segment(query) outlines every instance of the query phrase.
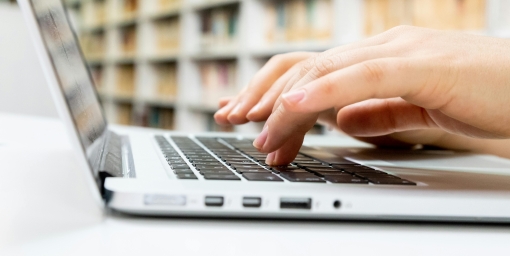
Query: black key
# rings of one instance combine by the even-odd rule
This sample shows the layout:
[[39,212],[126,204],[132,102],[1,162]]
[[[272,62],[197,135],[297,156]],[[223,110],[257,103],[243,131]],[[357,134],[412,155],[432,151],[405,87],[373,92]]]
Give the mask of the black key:
[[176,175],[178,179],[198,179],[193,173],[189,174],[191,173],[186,173],[182,174],[178,174]]
[[284,178],[292,182],[311,182],[324,183],[326,182],[319,177],[310,173],[291,173],[285,172],[287,173],[281,173],[280,175]]
[[254,163],[250,164],[231,164],[231,167],[236,168],[234,169],[241,168],[248,168],[261,167],[258,164]]
[[288,171],[293,170],[302,169],[302,168],[295,166],[290,165],[288,166],[271,166],[271,169],[275,171]]
[[195,164],[195,166],[199,166],[197,165],[204,166],[224,166],[221,162],[215,161],[217,162],[208,162],[199,164]]
[[222,157],[222,159],[223,159],[230,162],[238,162],[242,163],[243,162],[247,162],[252,163],[252,161],[247,158],[243,157],[242,158],[238,157]]
[[305,168],[314,168],[329,167],[329,165],[328,164],[324,164],[319,162],[311,164],[303,164],[299,163],[298,165]]
[[189,158],[190,162],[194,163],[205,162],[212,162],[219,163],[219,161],[217,159],[213,158]]
[[228,158],[240,158],[243,156],[239,154],[227,154],[229,155],[224,155],[218,156],[223,159]]
[[399,177],[391,175],[384,173],[356,173],[356,177],[357,176],[368,179],[372,178],[375,179],[400,179]]
[[350,175],[328,175],[324,176],[327,181],[334,183],[345,183],[364,184],[368,184],[368,181],[364,179]]
[[334,168],[332,171],[326,170],[312,171],[315,173],[317,173],[321,175],[348,175],[353,176],[352,174],[342,171],[338,170],[334,170]]
[[279,177],[271,173],[243,173],[243,177],[248,180],[251,181],[271,181],[282,182],[283,180]]
[[374,175],[383,175],[387,174],[387,173],[377,170],[369,168],[365,169],[343,169],[344,171],[355,174],[359,174]]
[[167,160],[168,163],[172,165],[175,164],[186,164],[186,163],[185,161],[181,159],[182,160]]
[[315,165],[313,164],[318,164],[323,165],[323,163],[318,161],[312,160],[294,160],[294,162],[292,163],[304,165],[308,164]]
[[204,175],[204,178],[208,180],[241,180],[240,178],[233,174],[206,174],[208,175]]
[[204,170],[200,170],[200,172],[202,175],[213,174],[233,174],[233,172],[229,170],[222,170],[206,169],[202,169]]
[[207,152],[196,152],[192,153],[188,153],[184,155],[188,157],[191,156],[202,156],[207,155],[205,156],[209,156],[211,155]]
[[190,169],[175,169],[172,171],[176,174],[183,174],[188,173],[192,173],[194,172]]
[[183,159],[179,156],[175,156],[171,157],[167,156],[164,158],[168,161],[172,161],[181,160]]
[[397,179],[391,178],[387,179],[381,178],[368,178],[368,180],[372,183],[380,185],[416,185],[416,183],[407,180],[401,179]]
[[227,161],[229,164],[234,165],[254,165],[258,164],[253,162],[253,161],[246,159],[247,160],[239,161]]
[[241,174],[246,173],[270,173],[270,171],[263,168],[237,168],[236,171]]
[[197,165],[194,167],[198,170],[203,170],[201,169],[208,170],[229,170],[228,168],[222,165],[221,166],[217,165],[219,166],[202,165]]
[[170,167],[173,169],[189,169],[190,167],[186,164],[170,164]]

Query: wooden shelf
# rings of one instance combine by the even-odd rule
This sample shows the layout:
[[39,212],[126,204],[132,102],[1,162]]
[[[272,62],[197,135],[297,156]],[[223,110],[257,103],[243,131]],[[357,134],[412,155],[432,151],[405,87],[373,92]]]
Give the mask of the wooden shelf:
[[[126,0],[67,0],[66,4],[84,20],[78,23],[80,35],[100,34],[105,43],[104,51],[96,51],[93,43],[86,63],[94,67],[97,80],[101,82],[101,96],[108,118],[115,121],[120,114],[123,122],[139,125],[149,125],[138,120],[146,120],[151,110],[174,114],[176,130],[202,132],[213,127],[211,119],[218,106],[209,102],[221,96],[221,88],[227,87],[224,92],[240,91],[272,55],[296,51],[308,51],[319,52],[368,37],[371,31],[386,30],[396,20],[403,20],[399,11],[406,8],[390,8],[387,0],[283,0],[279,1],[263,0],[181,0],[175,9],[170,1],[165,9],[158,9],[161,0],[141,0],[122,9]],[[485,28],[471,30],[466,32],[510,38],[510,20],[507,16],[510,9],[500,9],[504,0],[487,0],[487,23]],[[248,133],[260,131],[260,123],[236,127],[235,131]],[[133,82],[118,81],[117,72],[123,68],[128,69]],[[133,95],[118,95],[114,93],[123,84],[133,88]],[[373,14],[374,9],[366,9],[373,4],[382,4],[385,10],[377,15]],[[457,3],[456,0],[435,0],[433,4]],[[433,19],[422,19],[421,22],[434,22],[441,10],[433,13]],[[98,14],[89,13],[86,19],[81,14],[98,8]],[[419,4],[433,3],[425,0]],[[316,126],[316,131],[325,130]],[[407,1],[393,1],[397,4]],[[98,16],[97,20],[89,19]],[[217,74],[223,72],[223,77]],[[128,120],[131,115],[133,120]]]

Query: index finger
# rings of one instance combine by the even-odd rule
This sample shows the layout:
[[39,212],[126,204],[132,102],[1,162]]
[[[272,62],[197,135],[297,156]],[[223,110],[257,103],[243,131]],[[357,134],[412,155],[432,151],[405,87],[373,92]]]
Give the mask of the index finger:
[[358,102],[375,98],[388,98],[401,97],[416,105],[429,109],[437,109],[450,102],[452,93],[448,93],[454,84],[447,81],[442,81],[438,69],[438,64],[432,65],[427,61],[403,58],[383,58],[364,62],[332,73],[309,83],[298,89],[282,95],[282,102],[286,110],[293,112],[308,113],[319,112],[333,107],[340,108]]

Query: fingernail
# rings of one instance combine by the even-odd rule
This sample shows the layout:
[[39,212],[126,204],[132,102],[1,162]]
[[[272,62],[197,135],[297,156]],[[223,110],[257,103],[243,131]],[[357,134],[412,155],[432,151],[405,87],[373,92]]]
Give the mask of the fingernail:
[[261,133],[256,139],[253,143],[253,146],[258,149],[261,149],[264,145],[267,139],[268,133],[268,126],[266,125]]
[[305,91],[301,89],[294,92],[291,92],[283,94],[282,97],[285,100],[289,103],[292,104],[296,104],[303,100],[305,96]]
[[237,104],[231,112],[231,115],[238,115],[238,111],[239,112],[241,108],[241,104]]
[[247,115],[250,115],[255,114],[260,111],[261,105],[261,103],[257,103],[248,113]]
[[273,152],[269,154],[266,158],[266,164],[271,165],[272,165],[275,158],[276,152]]

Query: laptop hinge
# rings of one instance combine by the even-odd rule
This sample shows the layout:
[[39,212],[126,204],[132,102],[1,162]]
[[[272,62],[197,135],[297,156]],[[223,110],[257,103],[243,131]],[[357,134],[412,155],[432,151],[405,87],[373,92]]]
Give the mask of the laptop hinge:
[[127,136],[120,136],[112,131],[108,131],[100,159],[98,171],[101,182],[102,191],[104,196],[104,183],[107,177],[123,177],[130,178],[135,177],[134,167],[129,139]]

